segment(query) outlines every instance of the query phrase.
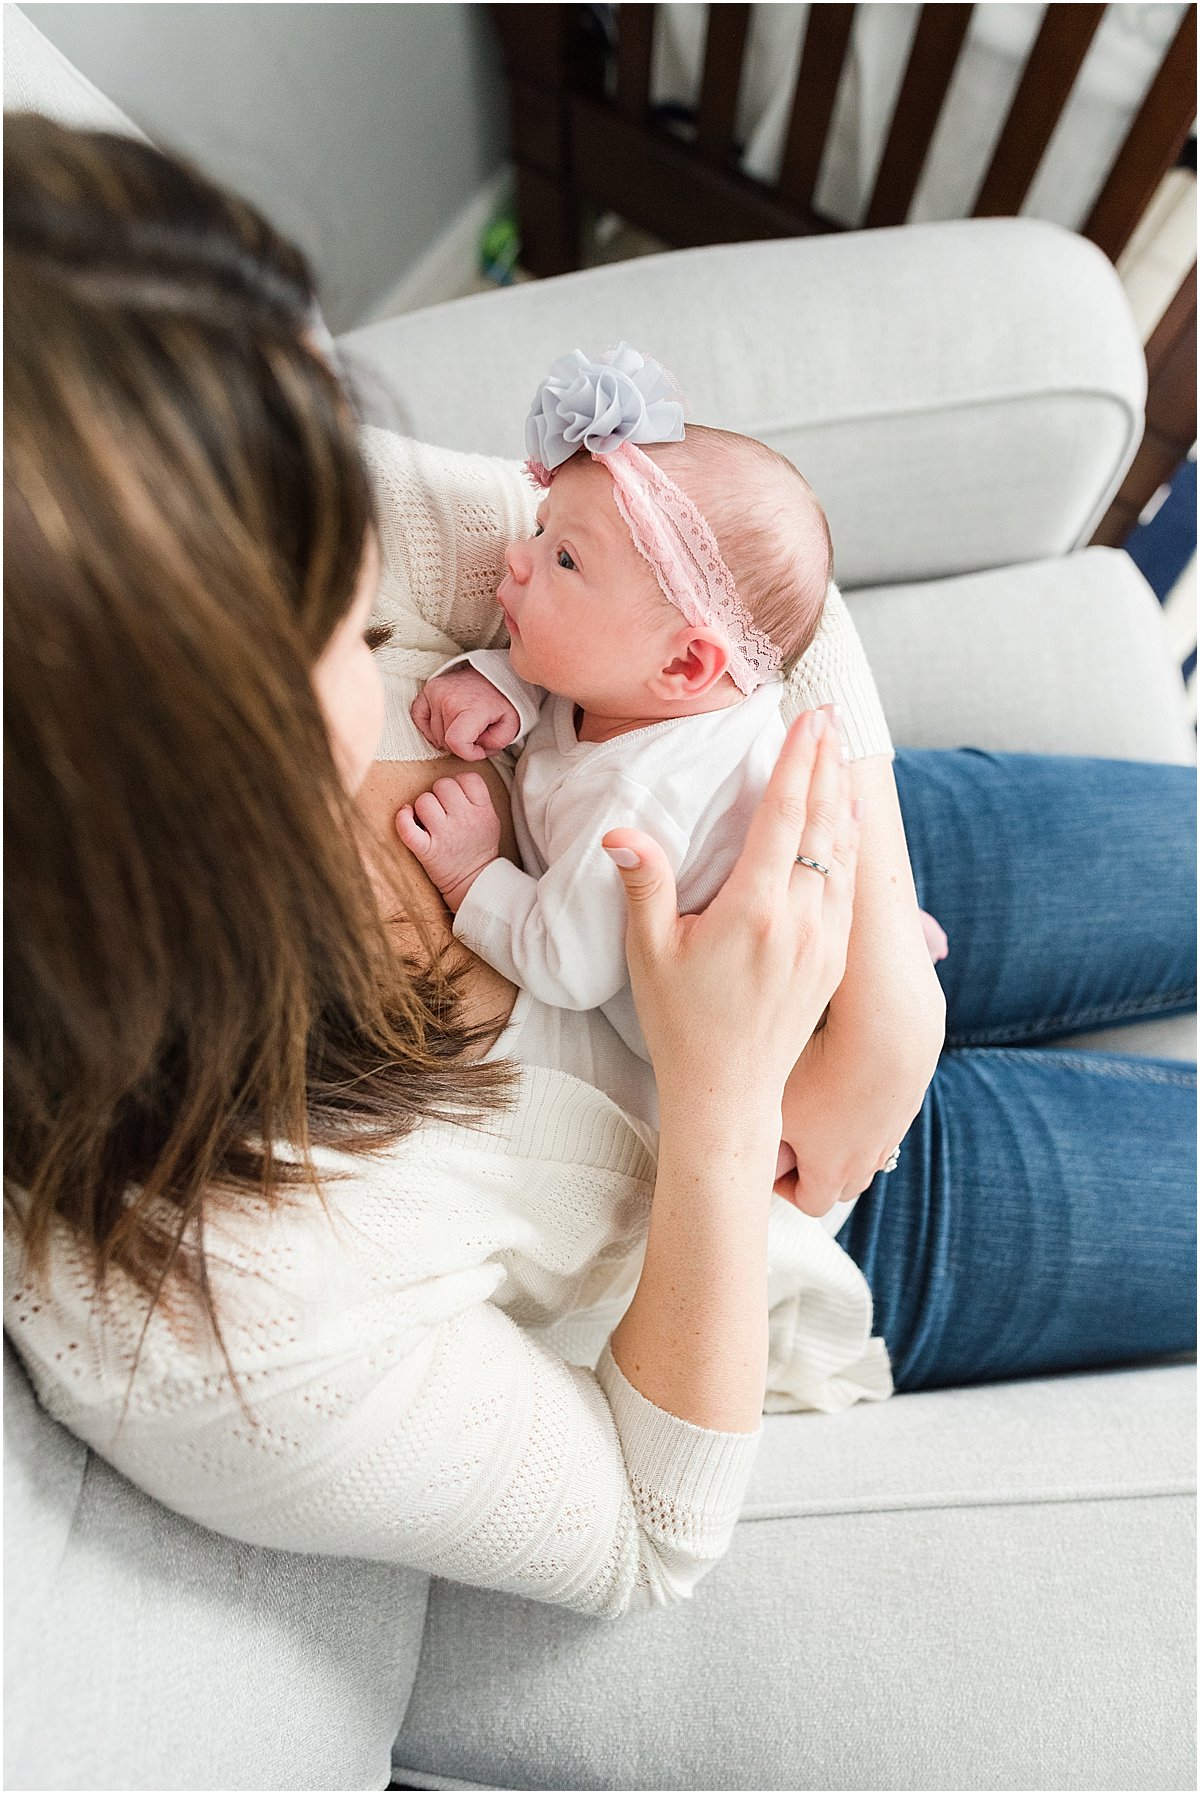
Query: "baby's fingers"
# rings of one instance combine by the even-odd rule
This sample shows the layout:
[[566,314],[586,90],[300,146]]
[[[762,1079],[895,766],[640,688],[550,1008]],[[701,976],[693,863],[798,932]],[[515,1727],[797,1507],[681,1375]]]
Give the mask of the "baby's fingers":
[[433,845],[428,832],[417,822],[411,805],[405,805],[398,810],[394,819],[397,834],[402,843],[419,859],[425,859]]
[[484,719],[477,708],[465,708],[457,713],[446,726],[444,746],[462,760],[478,760],[486,757],[486,750],[480,743],[481,726]]
[[456,782],[470,803],[491,810],[495,810],[492,797],[486,782],[480,774],[471,772],[458,775]]
[[410,715],[414,724],[425,739],[435,746],[444,746],[443,742],[436,737],[430,701],[424,688],[414,700],[410,708]]

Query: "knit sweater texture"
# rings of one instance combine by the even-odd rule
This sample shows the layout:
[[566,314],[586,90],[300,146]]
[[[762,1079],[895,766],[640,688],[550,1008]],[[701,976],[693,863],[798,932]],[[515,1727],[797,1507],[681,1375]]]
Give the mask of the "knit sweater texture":
[[[525,1067],[513,1107],[474,1126],[431,1123],[369,1160],[322,1150],[315,1156],[322,1193],[299,1190],[274,1209],[253,1201],[214,1210],[204,1233],[214,1292],[239,1397],[207,1327],[183,1298],[164,1301],[146,1323],[145,1304],[118,1276],[100,1299],[81,1250],[65,1228],[55,1238],[47,1287],[29,1279],[12,1219],[6,1216],[5,1322],[46,1408],[151,1495],[205,1525],[258,1545],[400,1562],[439,1575],[603,1615],[684,1598],[729,1545],[759,1437],[697,1427],[650,1404],[619,1371],[607,1343],[638,1282],[654,1177],[654,1135],[600,1092],[561,1069]],[[516,465],[434,450],[370,430],[364,444],[376,484],[385,565],[377,619],[394,625],[388,656],[390,757],[421,758],[432,752],[407,722],[407,692],[454,651],[499,640],[493,599],[504,543],[529,527],[535,502]],[[834,1410],[891,1392],[886,1348],[871,1336],[871,1297],[860,1272],[820,1223],[775,1200],[769,1231],[770,1359],[767,1408]],[[837,700],[858,753],[890,749],[863,653],[843,608],[800,686],[798,702]]]

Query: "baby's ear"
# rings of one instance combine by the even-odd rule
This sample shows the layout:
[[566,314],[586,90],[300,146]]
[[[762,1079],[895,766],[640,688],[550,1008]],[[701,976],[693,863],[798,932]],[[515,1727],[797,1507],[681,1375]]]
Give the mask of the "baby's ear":
[[720,681],[727,671],[730,657],[728,645],[719,633],[706,627],[698,627],[677,635],[671,644],[670,657],[651,684],[656,695],[674,701],[693,700],[707,695]]

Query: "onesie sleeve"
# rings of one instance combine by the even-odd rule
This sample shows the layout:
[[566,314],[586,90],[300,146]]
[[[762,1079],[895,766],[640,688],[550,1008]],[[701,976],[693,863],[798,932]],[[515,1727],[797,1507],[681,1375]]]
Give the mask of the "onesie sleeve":
[[822,618],[813,642],[787,680],[781,713],[788,724],[803,710],[831,702],[839,704],[851,759],[885,754],[894,759],[894,750],[879,695],[859,635],[838,588],[834,583],[830,588]]
[[489,964],[544,1003],[569,1010],[590,1010],[610,1001],[629,981],[625,955],[626,899],[618,871],[599,843],[605,831],[616,826],[642,828],[660,841],[675,873],[683,863],[690,840],[649,791],[633,782],[609,778],[565,784],[550,822],[545,854],[549,869],[538,879],[501,858],[493,861],[475,880],[455,917],[454,934]]

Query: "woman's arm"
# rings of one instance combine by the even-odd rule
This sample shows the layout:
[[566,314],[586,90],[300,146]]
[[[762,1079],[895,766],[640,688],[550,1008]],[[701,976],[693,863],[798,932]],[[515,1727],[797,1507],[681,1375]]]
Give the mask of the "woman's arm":
[[784,1136],[797,1155],[797,1171],[781,1182],[780,1191],[809,1212],[819,1215],[863,1190],[911,1125],[935,1069],[944,1033],[944,1000],[920,928],[911,871],[891,766],[892,742],[868,661],[848,608],[836,586],[831,586],[816,639],[788,680],[784,717],[805,706],[836,705],[851,760],[852,790],[866,802],[847,975],[832,1000],[826,1026],[816,1033],[795,1067],[784,1101]]
[[[857,848],[846,773],[827,747],[814,774],[816,735],[792,732],[732,877],[703,916],[680,918],[667,858],[649,837],[616,830],[607,841],[640,857],[622,872],[630,913],[628,958],[664,1101],[659,1168],[605,1099],[564,1107],[557,1080],[534,1092],[535,1106],[481,1129],[420,1129],[382,1161],[329,1155],[325,1202],[284,1204],[269,1227],[254,1208],[218,1211],[205,1234],[230,1361],[252,1374],[250,1427],[212,1346],[193,1350],[168,1326],[129,1330],[129,1353],[146,1345],[141,1375],[131,1382],[118,1348],[105,1358],[86,1279],[63,1278],[63,1308],[34,1307],[19,1333],[27,1365],[66,1423],[160,1501],[220,1532],[274,1548],[368,1557],[601,1615],[682,1599],[728,1546],[755,1454],[766,1376],[766,1236],[779,1107],[786,1074],[844,969]],[[595,1373],[567,1365],[492,1303],[500,1270],[489,1247],[506,1170],[530,1163],[543,1127],[567,1128],[573,1179],[562,1196],[630,1206],[654,1175],[649,1241],[637,1290]],[[79,1359],[82,1381],[61,1376],[62,1338],[80,1341]],[[834,868],[828,881],[794,864],[798,849]],[[522,1131],[511,1157],[494,1153],[498,1126]],[[246,1275],[268,1247],[270,1275]],[[805,827],[810,774],[817,821]]]
[[[613,1359],[648,1400],[697,1425],[741,1432],[757,1427],[765,1389],[767,1354],[767,1226],[783,1083],[845,969],[858,834],[838,734],[818,712],[792,727],[735,869],[703,913],[680,918],[674,881],[662,849],[648,837],[626,829],[609,832],[604,845],[633,855],[638,863],[622,869],[630,911],[627,947],[632,986],[658,1085],[660,1108],[659,1168],[643,1270],[633,1301],[612,1338]],[[831,868],[827,878],[795,862],[799,851]]]
[[781,1181],[779,1190],[806,1212],[819,1215],[864,1190],[912,1124],[936,1067],[944,1037],[945,1001],[919,924],[916,898],[890,758],[876,754],[851,765],[852,789],[866,800],[854,913],[845,977],[831,1001],[826,1027],[815,1034],[794,1068],[785,1093],[783,1136],[796,1154],[797,1169]]

